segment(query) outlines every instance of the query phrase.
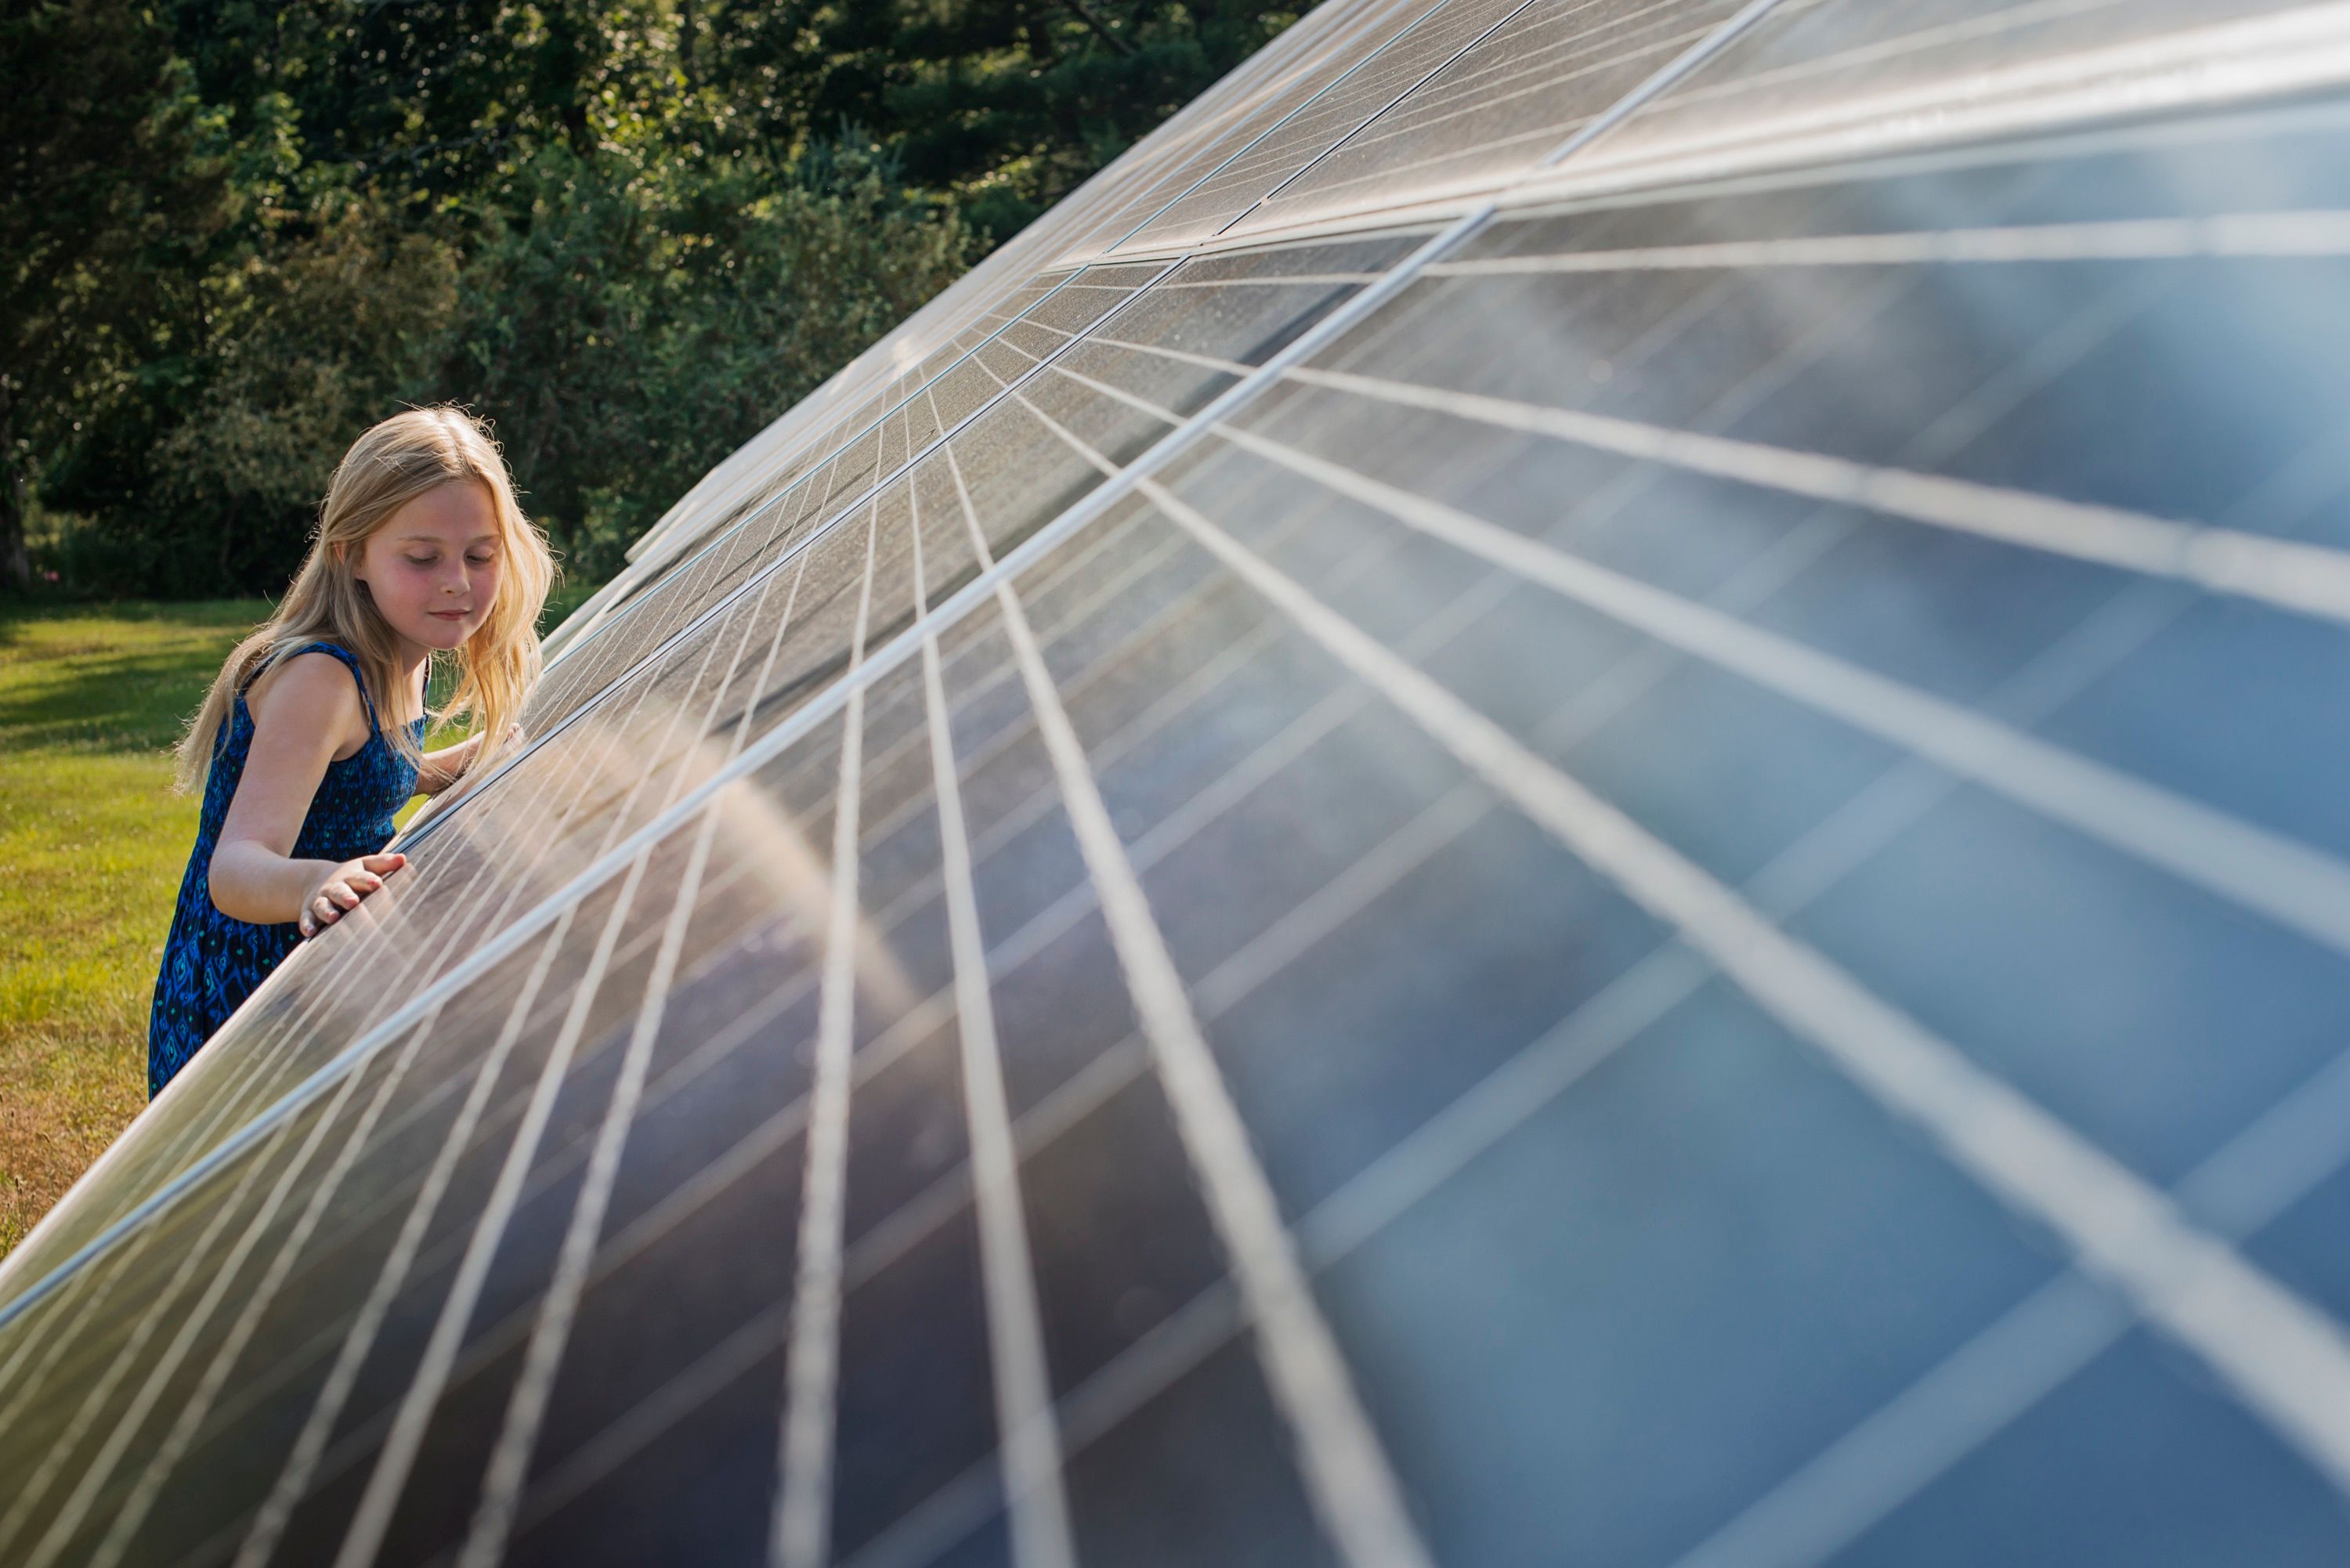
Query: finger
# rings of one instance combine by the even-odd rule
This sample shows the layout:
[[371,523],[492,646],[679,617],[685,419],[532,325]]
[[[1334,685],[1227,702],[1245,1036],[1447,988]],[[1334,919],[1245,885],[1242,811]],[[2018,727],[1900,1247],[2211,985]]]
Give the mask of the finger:
[[328,896],[337,906],[345,909],[355,908],[359,901],[360,895],[347,884],[338,884],[328,888]]
[[380,889],[382,885],[381,878],[369,872],[361,871],[351,874],[347,884],[355,893],[362,897]]
[[406,857],[403,853],[394,852],[363,857],[359,863],[368,872],[387,873],[400,868],[405,864]]

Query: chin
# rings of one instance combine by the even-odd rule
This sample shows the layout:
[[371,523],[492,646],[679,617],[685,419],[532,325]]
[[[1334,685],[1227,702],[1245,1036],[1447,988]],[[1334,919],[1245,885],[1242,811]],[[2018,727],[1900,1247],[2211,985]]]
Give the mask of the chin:
[[428,619],[423,627],[409,634],[418,644],[438,650],[452,650],[461,647],[478,630],[478,627],[461,624],[453,626]]

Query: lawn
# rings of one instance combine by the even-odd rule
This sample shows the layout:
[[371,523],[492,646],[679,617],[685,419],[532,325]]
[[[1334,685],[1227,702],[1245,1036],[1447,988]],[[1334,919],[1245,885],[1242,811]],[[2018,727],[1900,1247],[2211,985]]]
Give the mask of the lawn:
[[235,639],[268,611],[264,600],[0,611],[0,1255],[6,1253],[145,1104],[144,1029],[156,965],[195,826],[196,801],[172,794],[168,748]]
[[[0,1256],[5,1256],[145,1105],[145,1036],[153,978],[197,820],[197,801],[172,794],[169,749],[232,646],[269,610],[265,600],[33,608],[0,606]],[[566,584],[549,603],[546,628],[588,595],[590,586]]]

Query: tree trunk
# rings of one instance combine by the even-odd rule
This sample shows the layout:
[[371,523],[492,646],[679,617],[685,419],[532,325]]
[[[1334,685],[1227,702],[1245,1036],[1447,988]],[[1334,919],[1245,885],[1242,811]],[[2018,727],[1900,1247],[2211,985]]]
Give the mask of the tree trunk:
[[13,393],[7,378],[0,375],[0,582],[21,590],[31,587],[32,574],[26,535],[28,487],[15,437],[13,413]]

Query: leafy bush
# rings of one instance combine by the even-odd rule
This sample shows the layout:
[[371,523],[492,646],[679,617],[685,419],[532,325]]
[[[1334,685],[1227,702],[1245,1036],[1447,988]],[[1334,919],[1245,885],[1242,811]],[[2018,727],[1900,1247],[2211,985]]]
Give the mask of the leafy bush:
[[710,467],[1034,215],[1277,31],[1293,12],[1248,0],[1204,7],[1149,0],[25,0],[0,17],[0,587],[48,576],[78,589],[167,597],[276,591],[295,566],[330,468],[361,428],[411,402],[455,400],[494,421],[531,509],[548,524],[576,580],[608,576],[632,539]]

